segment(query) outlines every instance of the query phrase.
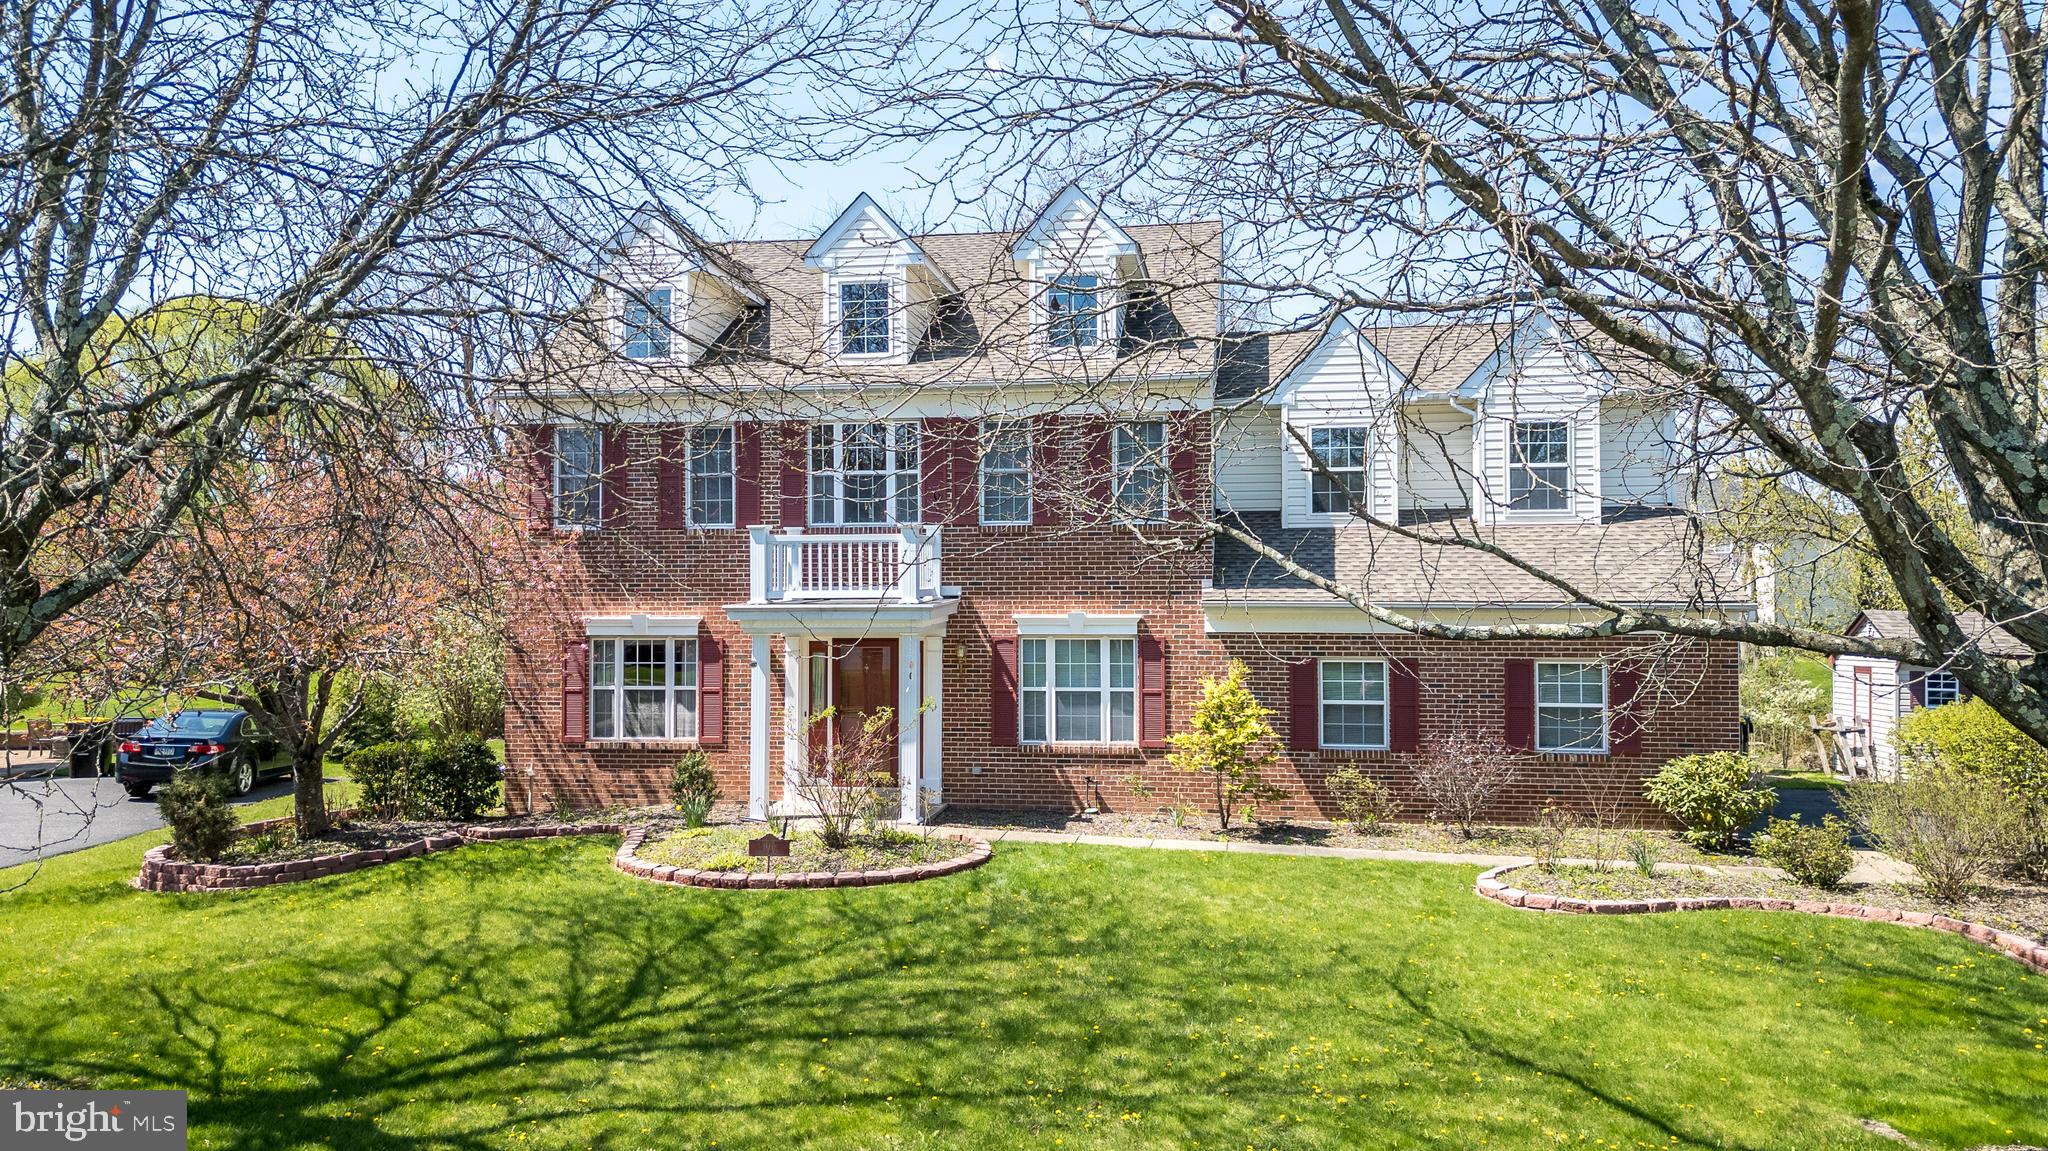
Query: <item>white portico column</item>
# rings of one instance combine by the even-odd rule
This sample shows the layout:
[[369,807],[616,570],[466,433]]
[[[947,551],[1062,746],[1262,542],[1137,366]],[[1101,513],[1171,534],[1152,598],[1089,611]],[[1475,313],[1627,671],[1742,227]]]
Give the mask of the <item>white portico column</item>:
[[768,812],[770,740],[769,730],[771,669],[770,664],[770,637],[764,633],[751,636],[749,754],[749,818],[766,819]]
[[920,821],[918,793],[922,765],[921,746],[921,667],[923,644],[918,636],[906,635],[899,638],[899,684],[896,714],[898,763],[897,767],[901,792],[900,821],[907,824]]
[[784,637],[784,676],[783,687],[784,703],[783,746],[784,790],[786,798],[791,797],[805,767],[806,745],[806,720],[813,710],[808,698],[808,661],[805,650],[798,637],[790,635]]
[[942,802],[943,699],[943,636],[933,636],[923,639],[924,660],[923,703],[930,705],[922,717],[922,785],[924,802],[934,807]]

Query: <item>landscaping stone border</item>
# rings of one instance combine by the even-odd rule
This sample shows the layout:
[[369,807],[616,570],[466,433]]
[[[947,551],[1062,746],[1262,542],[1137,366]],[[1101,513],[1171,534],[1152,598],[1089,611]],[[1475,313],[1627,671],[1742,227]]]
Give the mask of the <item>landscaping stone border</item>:
[[[162,845],[146,851],[140,871],[131,885],[143,890],[163,892],[215,891],[253,889],[355,871],[378,864],[416,857],[476,842],[583,835],[620,833],[625,828],[617,823],[498,826],[485,824],[462,827],[388,848],[350,851],[306,859],[254,864],[197,863],[170,859],[171,845]],[[240,834],[246,838],[293,822],[289,816],[246,824]]]
[[1483,872],[1475,882],[1475,892],[1482,897],[1516,908],[1571,914],[1643,914],[1686,911],[1739,910],[1785,911],[1900,924],[1958,934],[2009,956],[2036,973],[2048,975],[2048,943],[1976,923],[1934,913],[1908,911],[1854,904],[1736,896],[1713,896],[1632,900],[1586,899],[1523,891],[1503,881],[1500,876],[1532,865],[1519,863],[1496,867]]
[[647,835],[645,827],[627,830],[614,859],[614,866],[627,874],[660,883],[718,889],[805,889],[859,887],[914,882],[972,869],[989,861],[993,851],[991,843],[973,836],[950,834],[943,836],[975,845],[967,855],[938,862],[859,872],[793,872],[770,874],[729,871],[707,871],[656,864],[635,854]]

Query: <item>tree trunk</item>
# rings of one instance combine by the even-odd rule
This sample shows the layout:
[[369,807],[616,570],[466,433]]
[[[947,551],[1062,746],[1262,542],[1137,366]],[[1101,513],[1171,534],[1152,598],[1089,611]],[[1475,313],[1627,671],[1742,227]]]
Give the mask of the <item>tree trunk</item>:
[[324,761],[317,747],[293,749],[294,818],[298,837],[302,840],[318,837],[328,830],[330,822],[324,795]]

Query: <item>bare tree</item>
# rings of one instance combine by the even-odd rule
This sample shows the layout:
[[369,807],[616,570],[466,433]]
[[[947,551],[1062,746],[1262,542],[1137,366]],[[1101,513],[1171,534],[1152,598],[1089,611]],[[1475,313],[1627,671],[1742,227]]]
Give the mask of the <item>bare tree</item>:
[[[1354,512],[1392,537],[1480,551],[1547,583],[1583,609],[1580,622],[1466,627],[1392,609],[1365,588],[1327,579],[1224,518],[1209,527],[1390,625],[1450,639],[1585,638],[1650,632],[1880,656],[1945,668],[2034,737],[2048,740],[2048,409],[2040,300],[2048,259],[2043,168],[2044,17],[2042,4],[1952,0],[1648,9],[1619,0],[1445,6],[1401,0],[1084,2],[1064,11],[1000,2],[962,20],[970,67],[924,74],[894,106],[911,114],[904,131],[947,131],[965,147],[959,169],[1054,171],[1165,211],[1219,215],[1240,223],[1235,268],[1214,286],[1249,302],[1300,306],[1310,331],[1357,313],[1500,322],[1537,309],[1635,365],[1638,382],[1682,412],[1683,464],[1709,509],[1739,476],[1796,496],[1835,541],[1874,556],[1912,619],[1917,639],[1850,638],[1809,627],[1623,603],[1484,533],[1394,522],[1354,505]],[[2036,654],[2030,661],[1995,657],[1958,615],[1979,610]]]

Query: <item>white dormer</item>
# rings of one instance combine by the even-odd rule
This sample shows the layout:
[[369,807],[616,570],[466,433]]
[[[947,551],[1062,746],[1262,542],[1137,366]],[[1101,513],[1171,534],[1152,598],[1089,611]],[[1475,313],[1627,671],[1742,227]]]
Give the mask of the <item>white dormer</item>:
[[1602,507],[1602,397],[1615,386],[1610,374],[1549,316],[1538,312],[1518,324],[1512,336],[1459,387],[1458,396],[1475,404],[1472,470],[1478,484],[1472,500],[1474,519],[1483,525],[1599,521]]
[[1136,242],[1077,187],[1069,186],[1034,220],[1012,247],[1011,256],[1022,281],[1031,287],[1031,319],[1035,340],[1046,349],[1078,353],[1115,350],[1122,335],[1122,307],[1130,284],[1142,276],[1141,256]]
[[[1396,415],[1399,399],[1408,385],[1404,375],[1346,318],[1340,318],[1315,346],[1278,384],[1270,401],[1281,409],[1281,511],[1285,527],[1332,526],[1359,522],[1350,512],[1349,492],[1357,492],[1371,515],[1391,523],[1397,515],[1399,443]],[[1318,476],[1311,455],[1321,457],[1342,483]]]
[[760,305],[764,298],[687,227],[651,205],[638,210],[610,247],[616,255],[607,271],[606,316],[614,345],[627,360],[688,365],[701,358],[750,305]]
[[935,265],[915,240],[866,194],[862,193],[805,252],[804,263],[822,272],[821,320],[826,353],[853,362],[904,363],[921,343],[936,314],[939,299],[956,291],[950,279]]

